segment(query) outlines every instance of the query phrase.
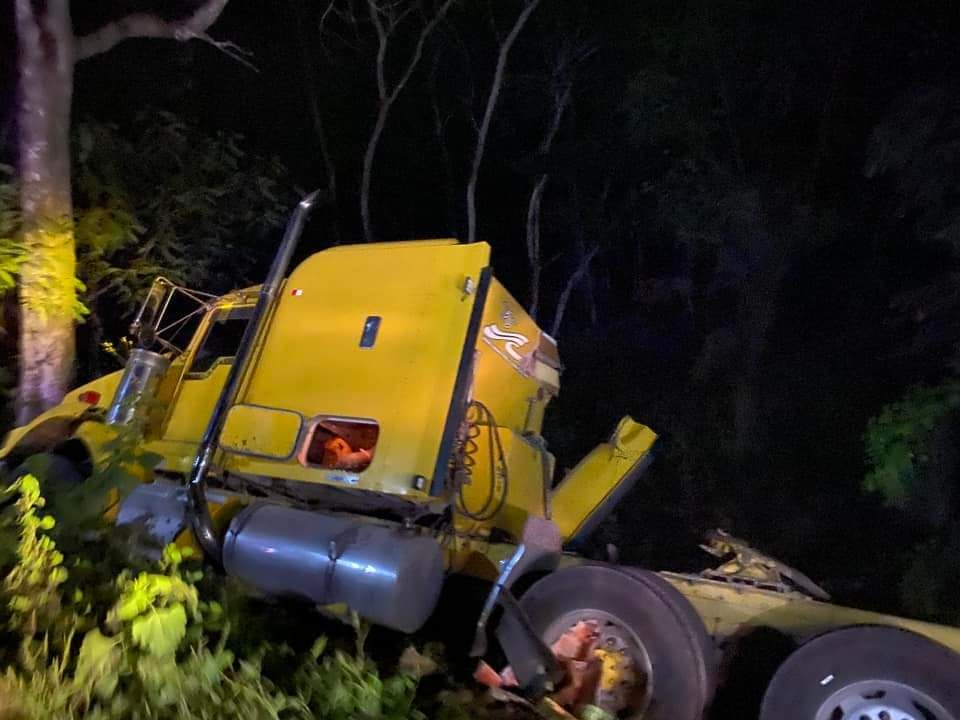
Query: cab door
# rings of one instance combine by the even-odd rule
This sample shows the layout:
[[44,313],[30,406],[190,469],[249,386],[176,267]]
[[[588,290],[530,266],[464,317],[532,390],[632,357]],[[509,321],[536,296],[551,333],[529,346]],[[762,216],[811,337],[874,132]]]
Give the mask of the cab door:
[[214,309],[200,331],[201,336],[187,359],[182,379],[176,392],[159,440],[150,448],[164,456],[164,468],[184,472],[188,469],[234,360],[242,337],[253,312],[253,306],[234,306]]

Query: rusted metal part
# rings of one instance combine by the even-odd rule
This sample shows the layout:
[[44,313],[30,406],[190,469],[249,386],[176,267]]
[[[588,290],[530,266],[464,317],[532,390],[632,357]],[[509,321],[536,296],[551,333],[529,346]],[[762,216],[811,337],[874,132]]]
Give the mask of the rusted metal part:
[[516,685],[523,688],[530,696],[539,697],[551,693],[558,687],[564,676],[564,671],[554,653],[533,628],[529,618],[509,590],[504,590],[500,596],[500,603],[504,609],[504,617],[497,630],[498,640],[510,664],[510,668],[516,678]]
[[[590,707],[613,716],[628,707],[646,685],[645,675],[635,664],[631,656],[627,638],[621,636],[616,629],[595,620],[580,620],[565,632],[549,647],[563,673],[563,683],[558,690],[550,694],[547,699],[567,716],[567,709],[578,714]],[[473,677],[480,683],[501,690],[520,687],[519,681],[511,665],[498,672],[481,660]]]
[[710,579],[727,581],[752,585],[785,593],[797,590],[817,600],[827,601],[831,598],[828,593],[807,576],[799,571],[757,550],[741,539],[732,536],[723,530],[717,529],[708,534],[706,543],[700,546],[704,551],[725,561],[718,567],[703,572],[703,576]]

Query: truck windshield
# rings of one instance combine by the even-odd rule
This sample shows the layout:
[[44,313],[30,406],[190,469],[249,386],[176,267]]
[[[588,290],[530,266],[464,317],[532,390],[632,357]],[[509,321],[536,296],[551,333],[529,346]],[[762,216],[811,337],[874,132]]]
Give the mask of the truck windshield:
[[157,343],[164,351],[178,355],[182,353],[186,343],[193,335],[200,318],[211,308],[211,301],[217,300],[215,296],[183,287],[161,276],[156,278],[129,329],[129,334],[139,347],[150,349]]
[[242,337],[253,311],[253,307],[242,307],[217,311],[207,328],[205,336],[195,354],[189,369],[189,374],[202,374],[208,372],[218,364],[232,361],[240,345]]

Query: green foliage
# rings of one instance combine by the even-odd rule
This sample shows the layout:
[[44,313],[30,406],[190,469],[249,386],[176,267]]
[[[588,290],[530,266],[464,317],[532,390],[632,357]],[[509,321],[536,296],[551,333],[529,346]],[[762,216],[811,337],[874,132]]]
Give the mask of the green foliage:
[[934,387],[919,386],[913,389],[902,399],[883,408],[879,415],[870,420],[865,436],[866,452],[870,468],[865,480],[865,488],[881,493],[890,505],[904,506],[910,498],[926,458],[927,442],[936,425],[960,405],[960,381],[951,380]]
[[75,472],[70,461],[51,453],[40,453],[29,456],[20,467],[40,481],[41,492],[51,499],[52,509],[58,520],[53,535],[59,539],[64,535],[75,537],[100,525],[104,513],[109,507],[123,498],[157,465],[161,458],[158,454],[144,450],[141,443],[143,418],[137,415],[132,423],[114,428],[115,434],[101,443],[105,458],[96,464],[91,476],[78,483],[75,477],[63,477]]
[[24,250],[20,235],[20,221],[18,188],[13,176],[13,169],[6,165],[0,164],[0,294],[14,288],[16,275],[24,258]]
[[[320,636],[302,657],[268,639],[236,648],[230,648],[230,620],[219,602],[202,598],[197,583],[203,579],[202,571],[185,567],[192,558],[191,550],[170,545],[164,550],[158,567],[137,572],[126,568],[111,579],[102,561],[96,564],[99,574],[83,573],[92,564],[78,561],[73,566],[87,584],[64,593],[68,576],[63,556],[48,533],[55,525],[52,517],[39,513],[45,504],[37,478],[24,474],[8,491],[19,494],[13,510],[20,533],[15,562],[2,587],[9,607],[6,641],[16,644],[15,653],[5,653],[6,666],[0,678],[0,719],[171,720],[178,718],[250,718],[257,720],[425,719],[413,706],[418,683],[417,672],[405,672],[383,679],[361,649],[355,654],[328,648],[327,638]],[[283,657],[292,671],[280,671],[273,680],[263,667],[268,656]]]
[[17,562],[4,580],[4,591],[7,596],[11,616],[8,622],[11,628],[30,636],[38,631],[51,628],[61,611],[60,585],[66,580],[67,572],[63,566],[63,555],[57,550],[54,542],[46,533],[54,527],[55,521],[52,516],[39,514],[46,502],[41,495],[39,482],[34,476],[27,474],[16,480],[7,491],[19,495],[15,505],[20,536],[17,552]]
[[96,464],[93,474],[80,485],[61,492],[58,498],[58,512],[62,522],[75,533],[98,522],[108,506],[122,499],[158,465],[162,457],[143,448],[142,437],[145,417],[139,414],[131,423],[118,427],[115,435],[101,445],[106,459]]
[[224,132],[210,134],[166,111],[143,113],[127,134],[113,125],[90,121],[79,124],[75,133],[78,155],[74,168],[79,272],[87,287],[86,297],[91,306],[107,296],[119,311],[129,313],[143,291],[156,275],[165,275],[175,281],[197,288],[229,289],[243,282],[265,250],[257,241],[283,224],[291,193],[284,168],[277,162],[246,153],[241,135]]
[[904,554],[904,564],[898,588],[900,601],[907,614],[933,621],[954,624],[960,621],[955,591],[957,575],[960,571],[960,524],[957,520],[955,505],[955,428],[956,410],[960,403],[960,381],[951,379],[932,387],[922,386],[913,388],[900,400],[887,406],[869,423],[865,438],[870,469],[865,480],[865,488],[881,493],[888,504],[904,510],[914,531],[910,544]]
[[322,640],[314,644],[308,659],[300,668],[295,680],[301,699],[314,717],[327,718],[331,720],[348,720],[359,717],[374,717],[395,720],[406,718],[425,720],[425,716],[413,708],[414,695],[417,685],[417,677],[409,674],[399,674],[385,680],[381,680],[374,663],[362,654],[351,656],[340,650],[325,656],[326,642]]

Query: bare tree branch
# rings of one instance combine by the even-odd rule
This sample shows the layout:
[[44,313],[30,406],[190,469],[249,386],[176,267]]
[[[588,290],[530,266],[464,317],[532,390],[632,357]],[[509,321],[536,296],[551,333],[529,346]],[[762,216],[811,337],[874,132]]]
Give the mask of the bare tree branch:
[[510,31],[500,46],[493,80],[478,135],[470,177],[468,182],[466,199],[468,227],[467,242],[472,244],[476,239],[476,188],[487,139],[493,115],[502,88],[509,52],[529,18],[539,5],[541,0],[527,0]]
[[331,0],[325,11],[321,15],[318,25],[318,33],[322,35],[327,18],[332,11],[333,11],[336,0]]
[[206,0],[190,15],[184,18],[173,20],[166,20],[154,14],[146,13],[134,13],[107,24],[93,32],[76,39],[75,48],[75,60],[82,60],[106,52],[125,40],[133,38],[145,38],[168,39],[184,42],[193,39],[200,39],[210,41],[205,35],[210,26],[217,20],[227,4],[228,0]]
[[[530,316],[536,321],[539,308],[541,277],[544,267],[542,259],[540,238],[542,198],[550,175],[544,172],[540,174],[535,184],[528,203],[526,234],[527,255],[530,268],[530,299],[528,309]],[[552,77],[554,109],[550,122],[538,148],[539,155],[545,156],[550,150],[561,125],[565,111],[570,102],[572,94],[572,84],[566,76],[568,68],[564,61],[565,56],[561,54]]]
[[217,40],[205,33],[196,35],[196,39],[204,41],[254,72],[260,72],[258,67],[252,63],[249,59],[253,55],[252,51],[247,50],[232,42],[227,40]]
[[[378,0],[367,0],[370,17],[378,38],[378,48],[376,60],[376,76],[379,100],[377,117],[364,155],[361,182],[361,217],[365,240],[369,242],[374,238],[369,205],[373,164],[377,148],[391,108],[407,84],[421,60],[426,42],[436,27],[445,17],[456,0],[444,0],[422,28],[413,51],[395,84],[390,89],[386,79],[386,56],[390,38],[397,26],[415,6],[411,5],[397,14],[395,10],[401,4],[378,5]],[[381,15],[386,16],[386,26]]]
[[[319,145],[327,182],[328,195],[332,205],[336,208],[337,198],[337,176],[336,169],[330,149],[325,125],[319,102],[315,63],[309,52],[308,44],[304,29],[306,25],[306,13],[303,0],[292,0],[298,49],[303,70],[304,89],[306,93],[315,135]],[[333,7],[335,0],[332,0],[320,19],[321,31],[327,15]],[[336,233],[336,223],[333,229]]]
[[572,292],[575,288],[583,279],[589,270],[590,265],[600,248],[598,243],[592,246],[582,257],[577,267],[568,279],[564,287],[558,300],[556,312],[551,330],[551,336],[557,339],[565,313]]
[[426,41],[436,27],[444,18],[456,0],[444,0],[437,12],[425,25],[419,36],[411,58],[391,94],[390,103],[394,102],[399,94],[403,90],[421,59]]
[[[322,38],[330,37],[337,41],[344,47],[358,54],[361,50],[360,33],[359,28],[351,2],[348,0],[346,8],[340,8],[337,0],[332,0],[320,17],[317,27],[317,35]],[[344,33],[334,31],[328,21],[331,16],[338,20],[348,28],[352,35],[352,40],[348,40]],[[327,42],[320,42],[320,49],[327,54]]]
[[544,172],[538,179],[532,191],[528,205],[526,232],[527,255],[530,268],[530,299],[528,307],[528,312],[532,319],[536,320],[539,308],[540,282],[543,266],[541,255],[540,232],[540,219],[543,194],[548,180],[548,175]]
[[[385,102],[387,95],[384,67],[389,35],[381,19],[381,9],[377,4],[376,0],[368,0],[367,4],[372,23],[376,31],[378,40],[378,49],[375,67],[376,77],[378,92],[378,96],[381,103]],[[391,31],[394,29],[391,25]]]

